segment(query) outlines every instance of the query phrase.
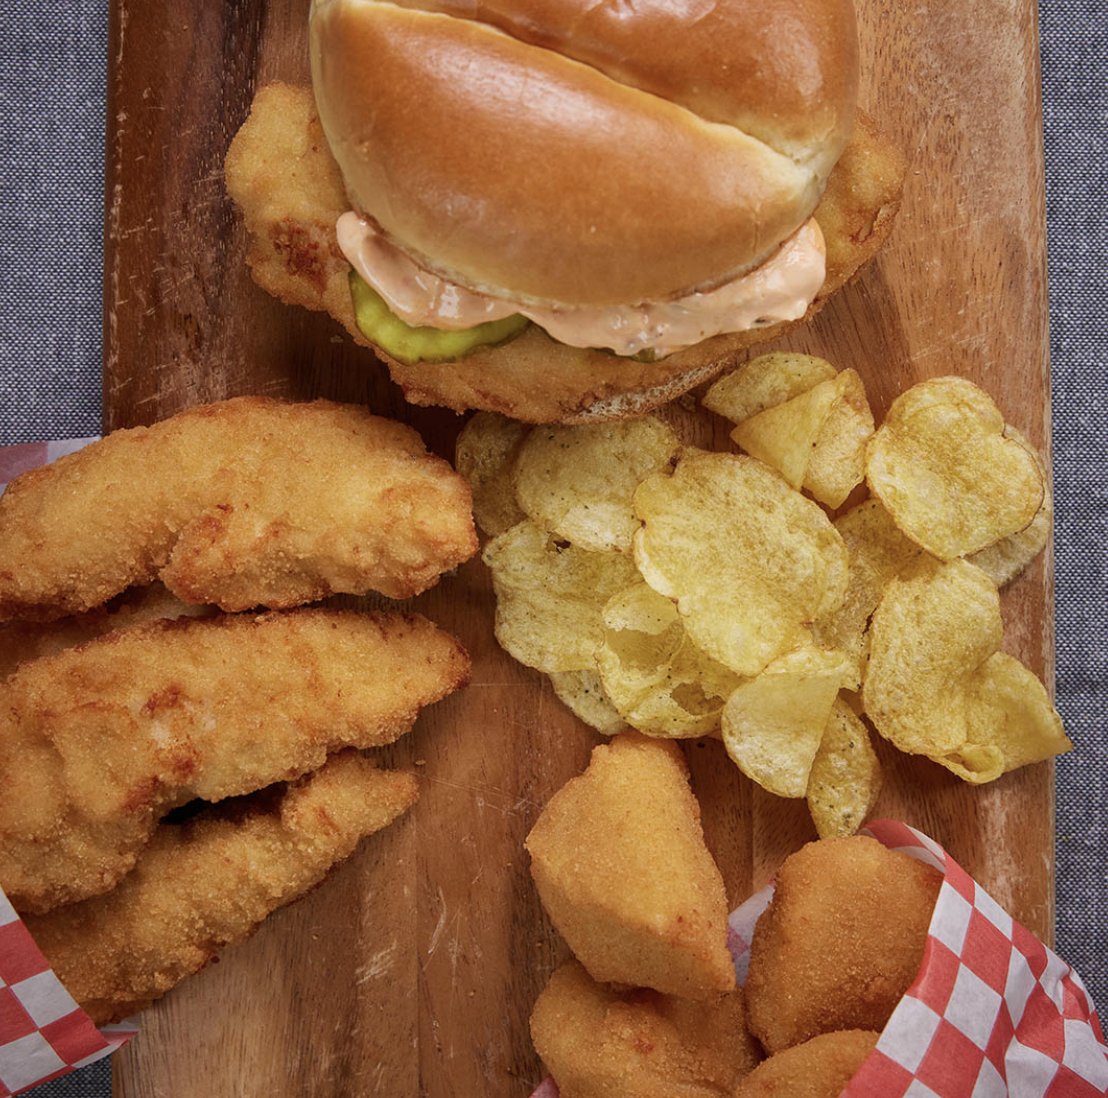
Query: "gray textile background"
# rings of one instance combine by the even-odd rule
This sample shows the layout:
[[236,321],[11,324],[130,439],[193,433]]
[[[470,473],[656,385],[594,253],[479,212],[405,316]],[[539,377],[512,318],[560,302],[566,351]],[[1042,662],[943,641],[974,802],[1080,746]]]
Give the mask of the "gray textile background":
[[0,444],[43,438],[85,437],[99,432],[100,408],[102,231],[106,65],[107,0],[0,0]]
[[1108,1008],[1108,609],[1108,201],[1108,3],[1104,0],[1040,0],[1048,211],[1055,499],[1057,703],[1077,750],[1059,761],[1057,775],[1057,945],[1082,976],[1101,1010]]
[[[1098,1004],[1108,1004],[1108,734],[1104,717],[1108,695],[1108,449],[1108,5],[1105,0],[1040,0],[1045,103],[1053,356],[1057,595],[1058,703],[1078,750],[1058,767],[1058,949],[1085,978]],[[0,443],[89,435],[99,428],[102,187],[107,0],[0,0]],[[103,1064],[34,1092],[44,1098],[96,1098],[109,1093],[108,1070]]]

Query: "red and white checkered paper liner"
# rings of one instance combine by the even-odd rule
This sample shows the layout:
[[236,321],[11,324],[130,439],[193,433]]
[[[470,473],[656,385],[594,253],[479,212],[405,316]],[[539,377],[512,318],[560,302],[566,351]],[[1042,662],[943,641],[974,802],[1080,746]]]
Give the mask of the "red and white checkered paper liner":
[[61,984],[4,894],[0,891],[0,1098],[6,1098],[93,1062],[117,1050],[138,1031],[129,1024],[98,1029]]
[[[871,823],[867,831],[889,848],[899,850],[940,870],[945,875],[930,925],[920,973],[893,1013],[873,1051],[843,1091],[841,1098],[1095,1098],[1108,1095],[1108,1051],[1093,1003],[1078,975],[1030,932],[1014,921],[937,843],[903,823],[885,820]],[[750,898],[729,917],[729,943],[740,984],[745,982],[754,927],[773,895],[772,884]],[[548,1078],[531,1098],[558,1098],[557,1088]]]
[[97,441],[96,437],[85,438],[14,445],[0,448],[0,492],[18,475],[31,469],[50,463],[58,458],[81,449],[93,441]]

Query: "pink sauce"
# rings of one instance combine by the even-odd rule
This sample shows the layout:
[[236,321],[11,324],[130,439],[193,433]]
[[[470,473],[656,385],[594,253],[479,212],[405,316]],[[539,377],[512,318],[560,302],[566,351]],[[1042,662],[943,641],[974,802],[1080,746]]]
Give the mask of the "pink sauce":
[[718,335],[802,318],[825,278],[825,244],[819,225],[811,218],[758,268],[718,287],[667,300],[616,306],[580,306],[514,301],[507,294],[495,296],[474,291],[426,270],[385,238],[372,224],[352,211],[341,215],[336,226],[340,250],[359,274],[379,293],[393,312],[408,324],[456,330],[515,314],[523,314],[561,343],[576,347],[607,348],[621,355],[632,355],[648,348],[663,356]]

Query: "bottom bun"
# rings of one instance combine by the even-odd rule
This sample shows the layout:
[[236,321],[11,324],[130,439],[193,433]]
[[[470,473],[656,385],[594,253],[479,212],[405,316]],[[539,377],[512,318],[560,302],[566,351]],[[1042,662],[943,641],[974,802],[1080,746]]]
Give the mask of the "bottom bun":
[[641,414],[675,398],[737,363],[746,349],[775,338],[808,319],[878,251],[890,231],[900,200],[904,171],[903,159],[866,116],[860,114],[851,141],[833,172],[815,215],[827,243],[827,277],[818,297],[800,321],[714,337],[652,364],[558,343],[533,324],[510,342],[473,351],[457,361],[402,363],[387,356],[366,339],[356,325],[348,280],[350,268],[335,242],[334,221],[349,208],[339,170],[328,150],[310,88],[273,84],[259,90],[248,119],[233,142],[226,161],[227,190],[242,211],[250,239],[247,260],[257,284],[284,302],[330,313],[359,344],[374,350],[410,403],[495,411],[528,422],[577,422],[617,419]]

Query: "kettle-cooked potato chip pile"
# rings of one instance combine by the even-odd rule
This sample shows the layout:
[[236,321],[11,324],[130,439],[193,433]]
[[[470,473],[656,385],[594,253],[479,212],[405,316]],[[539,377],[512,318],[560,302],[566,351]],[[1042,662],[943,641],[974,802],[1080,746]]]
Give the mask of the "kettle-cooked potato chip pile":
[[[980,389],[960,377],[928,380],[900,395],[877,430],[859,374],[808,356],[773,353],[753,360],[710,388],[703,404],[736,423],[732,437],[747,453],[716,453],[683,445],[668,424],[654,417],[608,424],[526,427],[485,412],[470,420],[458,441],[458,469],[472,481],[477,524],[491,537],[484,552],[497,595],[496,637],[514,658],[549,675],[558,697],[584,721],[608,736],[630,726],[649,735],[674,738],[719,735],[742,772],[776,795],[806,799],[821,836],[850,834],[861,825],[880,792],[880,772],[865,721],[900,750],[929,757],[974,784],[1070,748],[1043,684],[1024,666],[1003,652],[998,586],[1014,579],[1044,547],[1052,521],[1046,472],[1037,454]],[[871,496],[837,513],[860,485],[866,480]]]

